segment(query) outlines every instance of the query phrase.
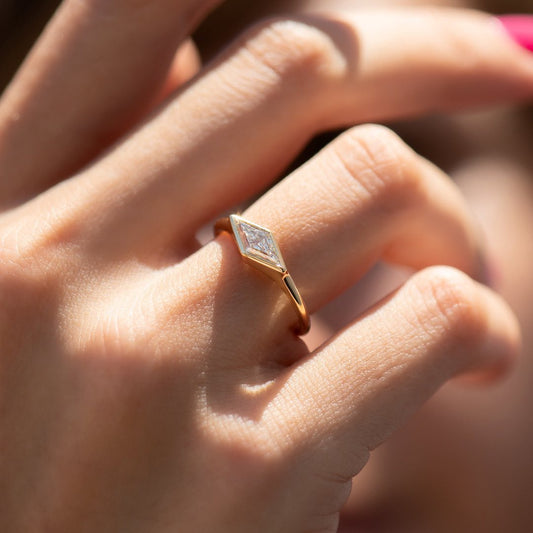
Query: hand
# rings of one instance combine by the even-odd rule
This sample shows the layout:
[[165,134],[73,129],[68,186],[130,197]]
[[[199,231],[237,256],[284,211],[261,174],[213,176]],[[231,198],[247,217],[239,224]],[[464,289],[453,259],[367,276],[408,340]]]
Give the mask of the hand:
[[[518,348],[516,319],[497,296],[452,267],[422,269],[399,290],[313,353],[289,331],[293,315],[277,286],[243,264],[228,234],[200,248],[193,239],[199,228],[212,218],[263,190],[315,131],[335,126],[526,97],[531,93],[533,62],[486,16],[464,12],[400,11],[385,18],[378,12],[343,17],[267,22],[254,29],[132,132],[130,128],[159,97],[176,46],[189,34],[202,13],[186,3],[170,12],[168,4],[95,3],[67,2],[0,103],[1,233],[2,354],[0,362],[0,420],[1,524],[4,531],[334,531],[353,476],[364,466],[368,454],[448,379],[465,371],[491,375],[503,368]],[[311,313],[345,290],[380,258],[419,269],[445,263],[475,277],[480,269],[477,229],[460,195],[448,179],[383,127],[362,126],[348,132],[252,205],[244,216],[272,229]],[[120,135],[120,142],[109,149],[109,140]]]

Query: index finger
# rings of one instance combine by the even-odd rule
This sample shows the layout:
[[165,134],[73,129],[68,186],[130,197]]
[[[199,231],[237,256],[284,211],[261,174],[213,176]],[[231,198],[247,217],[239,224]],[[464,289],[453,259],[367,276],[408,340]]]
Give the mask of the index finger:
[[35,188],[58,181],[87,163],[100,149],[119,135],[140,117],[160,91],[170,69],[176,51],[205,15],[222,0],[169,0],[147,1],[119,0],[96,0],[88,1],[66,0],[60,7],[0,101],[0,164],[7,179],[2,179],[0,185],[1,197],[11,199],[27,195]]

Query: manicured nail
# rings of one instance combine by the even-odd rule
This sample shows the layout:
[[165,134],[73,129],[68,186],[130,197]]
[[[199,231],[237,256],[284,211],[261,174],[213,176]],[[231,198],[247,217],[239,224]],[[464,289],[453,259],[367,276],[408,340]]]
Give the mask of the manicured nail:
[[509,35],[521,46],[527,50],[533,52],[533,15],[506,15],[497,18],[501,23]]

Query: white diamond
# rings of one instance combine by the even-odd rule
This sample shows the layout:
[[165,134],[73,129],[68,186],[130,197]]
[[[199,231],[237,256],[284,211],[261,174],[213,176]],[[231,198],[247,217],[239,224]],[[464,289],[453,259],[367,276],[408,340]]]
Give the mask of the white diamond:
[[278,253],[276,244],[272,235],[268,230],[262,228],[243,221],[241,218],[237,222],[237,226],[244,248],[244,253],[250,257],[254,257],[280,268],[284,269],[284,264]]

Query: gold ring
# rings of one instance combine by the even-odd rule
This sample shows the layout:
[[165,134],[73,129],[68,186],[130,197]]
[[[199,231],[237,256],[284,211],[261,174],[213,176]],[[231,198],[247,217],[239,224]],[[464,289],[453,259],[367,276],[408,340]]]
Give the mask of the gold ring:
[[284,263],[280,250],[270,230],[246,220],[238,215],[234,214],[217,221],[214,226],[216,235],[223,231],[233,234],[242,257],[249,264],[262,272],[278,283],[287,295],[298,316],[298,322],[293,331],[298,335],[304,335],[310,330],[310,319],[300,294]]

